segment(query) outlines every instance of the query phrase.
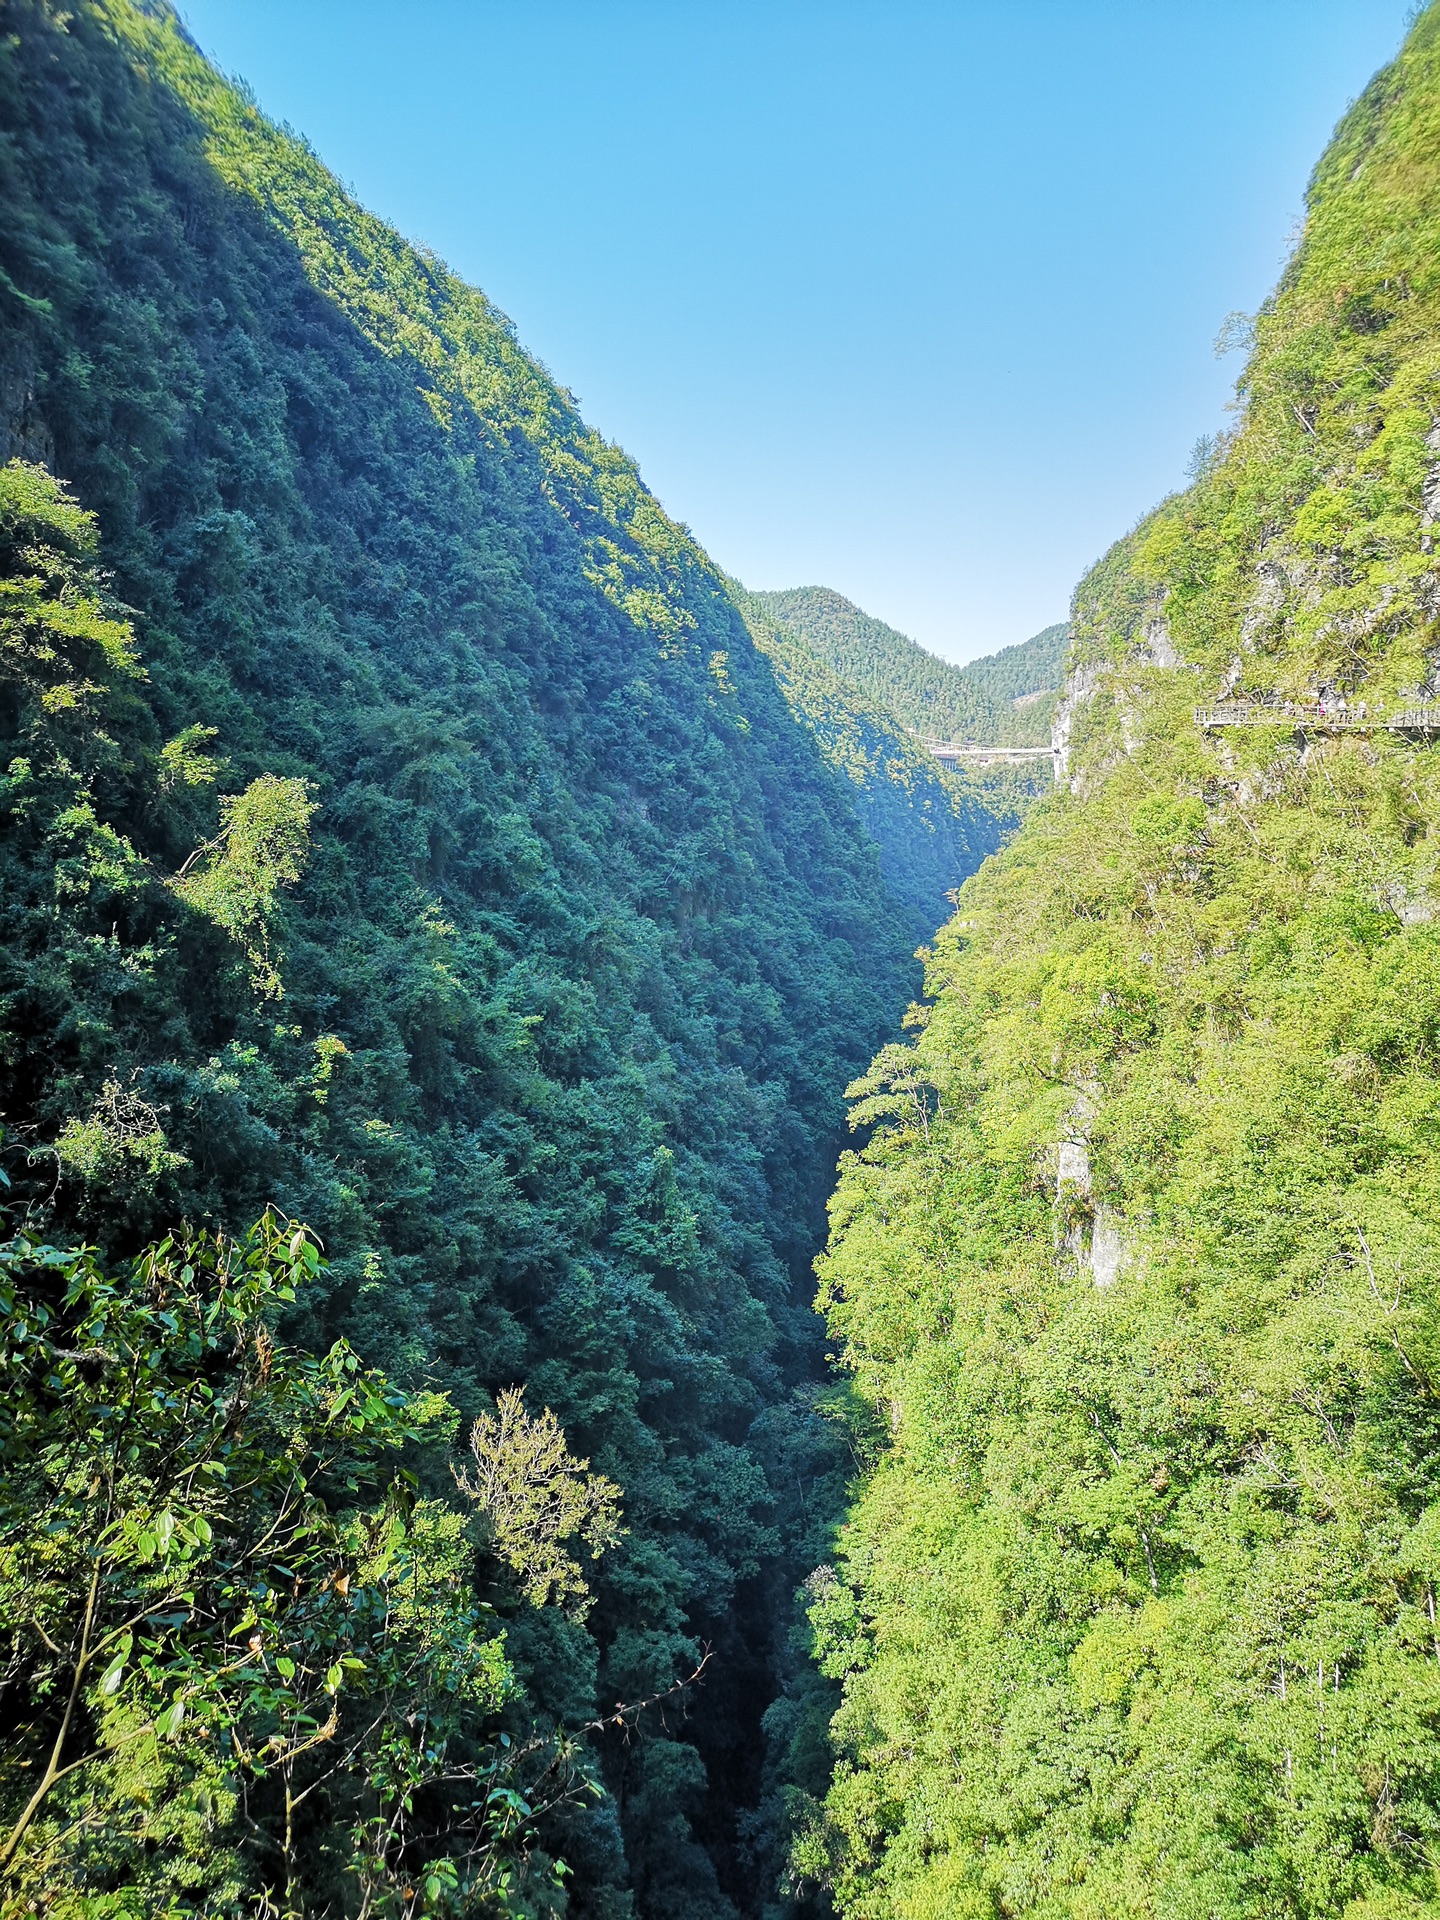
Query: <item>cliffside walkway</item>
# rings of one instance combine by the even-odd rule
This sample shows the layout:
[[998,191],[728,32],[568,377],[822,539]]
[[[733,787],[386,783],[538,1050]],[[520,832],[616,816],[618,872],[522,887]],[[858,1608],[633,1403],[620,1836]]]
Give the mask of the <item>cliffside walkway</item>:
[[1214,731],[1229,727],[1289,727],[1296,730],[1320,733],[1366,733],[1386,732],[1425,737],[1440,735],[1440,706],[1413,707],[1387,716],[1371,715],[1354,708],[1282,702],[1268,705],[1256,702],[1231,702],[1195,708],[1194,722],[1201,731]]

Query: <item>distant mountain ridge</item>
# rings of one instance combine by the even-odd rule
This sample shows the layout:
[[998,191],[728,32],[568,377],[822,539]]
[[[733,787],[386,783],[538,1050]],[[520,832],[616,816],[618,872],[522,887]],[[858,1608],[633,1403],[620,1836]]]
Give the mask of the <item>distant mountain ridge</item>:
[[805,642],[823,663],[866,696],[887,708],[902,724],[924,735],[994,745],[1047,745],[1068,642],[1068,627],[1064,622],[1047,628],[1029,639],[961,667],[944,660],[829,588],[811,586],[752,595],[774,620]]
[[984,781],[940,764],[915,737],[889,700],[873,694],[869,685],[835,670],[795,628],[777,620],[761,597],[731,581],[731,593],[757,648],[770,660],[789,708],[815,736],[825,760],[853,786],[857,813],[876,843],[882,872],[891,895],[911,913],[917,941],[929,939],[946,896],[1009,836],[1022,813],[1009,790],[993,791]]

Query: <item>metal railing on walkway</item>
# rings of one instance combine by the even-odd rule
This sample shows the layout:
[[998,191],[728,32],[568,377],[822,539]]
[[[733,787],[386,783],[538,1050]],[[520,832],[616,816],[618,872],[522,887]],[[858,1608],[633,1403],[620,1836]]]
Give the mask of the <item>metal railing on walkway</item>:
[[1297,731],[1331,733],[1364,733],[1387,732],[1426,736],[1440,734],[1440,706],[1417,706],[1387,715],[1371,714],[1362,707],[1317,702],[1313,704],[1286,702],[1226,702],[1194,709],[1195,725],[1203,731],[1214,731],[1229,727],[1279,727]]

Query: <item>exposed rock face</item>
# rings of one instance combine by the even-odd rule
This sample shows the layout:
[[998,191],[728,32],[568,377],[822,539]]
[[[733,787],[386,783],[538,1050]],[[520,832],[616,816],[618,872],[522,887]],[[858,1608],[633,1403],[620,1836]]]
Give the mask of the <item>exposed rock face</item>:
[[1097,1290],[1106,1290],[1113,1284],[1126,1260],[1126,1251],[1117,1221],[1102,1207],[1097,1207],[1094,1214],[1090,1244],[1090,1265]]
[[1088,1196],[1091,1188],[1088,1148],[1084,1142],[1065,1140],[1059,1144],[1057,1173],[1058,1183],[1061,1188],[1069,1187],[1080,1195]]
[[0,465],[16,459],[53,467],[55,454],[53,437],[40,416],[36,404],[34,368],[30,366],[7,362],[0,365]]
[[[1116,1217],[1102,1205],[1089,1205],[1088,1236],[1084,1217],[1075,1222],[1065,1240],[1079,1265],[1089,1265],[1096,1288],[1103,1291],[1114,1283],[1128,1256]],[[1057,1199],[1090,1203],[1093,1189],[1087,1129],[1095,1117],[1095,1100],[1083,1090],[1068,1120],[1073,1135],[1060,1141],[1056,1152]]]
[[1178,668],[1185,664],[1173,643],[1168,622],[1161,611],[1144,627],[1142,658],[1148,655],[1148,663],[1168,670]]
[[[1055,785],[1068,785],[1072,793],[1081,794],[1085,790],[1086,776],[1082,771],[1072,771],[1073,728],[1080,708],[1094,698],[1109,670],[1106,661],[1090,661],[1075,666],[1065,680],[1050,731]],[[1174,670],[1187,665],[1174,644],[1162,604],[1157,603],[1136,638],[1132,658],[1135,665]],[[1139,744],[1139,732],[1135,725],[1132,708],[1122,689],[1116,689],[1116,703],[1126,754],[1134,754]]]
[[1240,634],[1241,647],[1248,652],[1253,651],[1259,636],[1277,620],[1283,607],[1289,582],[1285,568],[1276,560],[1262,560],[1256,568],[1257,584],[1243,617]]
[[1421,490],[1422,508],[1422,525],[1433,526],[1440,518],[1440,420],[1436,420],[1425,439],[1426,447],[1437,457],[1427,471]]
[[1051,731],[1051,747],[1056,785],[1068,784],[1073,792],[1078,791],[1078,782],[1070,777],[1071,747],[1075,715],[1080,707],[1093,698],[1099,686],[1100,670],[1096,664],[1086,663],[1076,667],[1067,678],[1061,693]]
[[1434,920],[1436,911],[1435,902],[1428,891],[1423,890],[1413,893],[1392,887],[1384,897],[1404,926],[1427,924]]

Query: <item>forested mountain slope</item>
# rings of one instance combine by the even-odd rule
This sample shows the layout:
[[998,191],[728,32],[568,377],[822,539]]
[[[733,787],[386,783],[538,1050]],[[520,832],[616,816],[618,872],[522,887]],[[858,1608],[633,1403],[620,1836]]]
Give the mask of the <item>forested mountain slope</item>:
[[[1440,1201],[1439,745],[1375,723],[1435,696],[1440,415],[1440,12],[1431,7],[1343,121],[1311,184],[1304,237],[1256,325],[1239,423],[1195,487],[1166,502],[1083,581],[1073,605],[1068,781],[964,891],[928,962],[929,1022],[913,1046],[881,1055],[856,1114],[876,1131],[843,1170],[822,1286],[871,1458],[835,1562],[809,1583],[818,1656],[844,1687],[833,1782],[796,1855],[854,1920],[1015,1915],[1397,1919],[1435,1913],[1440,1812]],[[1200,731],[1194,708],[1219,696],[1329,710],[1330,730],[1270,710],[1267,724]],[[1335,730],[1342,698],[1369,727]]]
[[[568,1861],[571,1892],[491,1889],[485,1909],[712,1919],[755,1909],[770,1879],[764,1828],[738,1821],[759,1791],[759,1717],[773,1688],[776,1631],[842,1443],[813,1410],[809,1274],[846,1081],[897,1025],[912,978],[918,892],[889,892],[847,782],[795,715],[720,576],[477,293],[357,207],[312,155],[212,71],[161,5],[10,0],[0,60],[0,656],[4,829],[0,849],[0,1088],[14,1216],[61,1246],[84,1235],[118,1263],[182,1221],[238,1232],[272,1203],[324,1240],[323,1269],[261,1235],[240,1327],[256,1358],[236,1406],[270,1407],[286,1260],[306,1282],[280,1333],[322,1351],[336,1332],[406,1389],[442,1389],[467,1422],[516,1382],[618,1490],[623,1530],[588,1573],[592,1606],[530,1605],[496,1556],[509,1524],[497,1503],[472,1553],[442,1518],[429,1574],[461,1593],[474,1572],[520,1689],[504,1709],[511,1760],[494,1745],[498,1669],[465,1680],[469,1767],[544,1800],[522,1771],[531,1738],[664,1691],[713,1646],[703,1689],[547,1762],[596,1770],[534,1840],[517,1800],[479,1800],[487,1833]],[[60,1782],[17,1859],[50,1912],[240,1912],[266,1885],[309,1911],[356,1911],[349,1872],[389,1858],[374,1808],[347,1839],[334,1789],[293,1804],[222,1718],[207,1749],[183,1681],[161,1717],[143,1701],[161,1682],[118,1629],[111,1666],[75,1671],[79,1721],[123,1755]],[[70,1388],[6,1396],[33,1435],[73,1403],[104,1425],[106,1276],[15,1246],[6,1310],[20,1329],[71,1314]],[[145,1267],[134,1359],[162,1376],[166,1339],[184,1344],[185,1394],[210,1395],[227,1359],[179,1304],[214,1282],[220,1323],[228,1253]],[[12,1819],[40,1772],[25,1739],[69,1757],[62,1693],[25,1692],[20,1606],[36,1605],[24,1555],[0,1559],[9,1605],[0,1806]],[[394,1911],[472,1911],[445,1857],[431,1872],[420,1840],[395,1854]],[[126,1520],[142,1595],[171,1545],[203,1563],[214,1527],[142,1512]],[[358,1458],[399,1416],[312,1380],[276,1433],[349,1403]],[[240,1666],[272,1675],[246,1711],[275,1716],[288,1698],[263,1635],[275,1574]],[[951,807],[946,858],[971,866],[984,847]],[[415,1467],[435,1500],[455,1497],[445,1457]],[[360,1464],[326,1496],[339,1509],[374,1477]],[[153,1630],[198,1633],[194,1599]],[[410,1713],[385,1766],[430,1723]],[[31,1462],[57,1488],[64,1446]],[[316,1753],[340,1724],[321,1702]],[[5,1524],[27,1522],[21,1478]],[[344,1596],[341,1555],[321,1587]]]
[[803,640],[832,671],[919,735],[986,744],[1047,745],[1055,697],[1062,679],[1068,630],[1064,624],[1049,627],[1028,640],[960,667],[945,661],[828,588],[812,587],[755,594],[775,621]]
[[969,662],[958,671],[988,700],[995,714],[993,738],[1000,744],[1045,744],[1056,697],[1064,677],[1069,634],[1066,622],[1044,628],[1027,640]]
[[734,595],[757,647],[771,660],[791,708],[812,729],[826,759],[853,787],[858,814],[875,841],[888,890],[911,909],[917,944],[928,939],[947,909],[948,896],[1015,825],[1019,814],[1006,797],[940,764],[886,706],[831,669],[814,649],[768,614],[765,598],[733,585]]

